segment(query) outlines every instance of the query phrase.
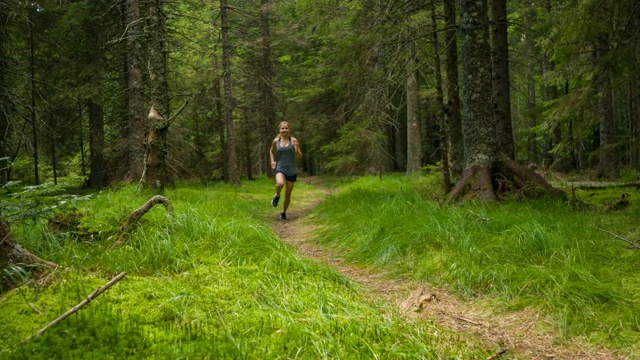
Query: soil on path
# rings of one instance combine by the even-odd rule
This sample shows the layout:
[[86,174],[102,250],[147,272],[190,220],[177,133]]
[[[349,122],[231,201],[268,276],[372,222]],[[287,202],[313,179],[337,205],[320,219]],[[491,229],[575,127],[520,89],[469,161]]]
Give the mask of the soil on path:
[[[522,311],[503,313],[492,310],[487,300],[464,301],[444,289],[434,287],[427,283],[418,283],[401,279],[392,279],[379,272],[346,263],[335,250],[312,243],[315,227],[304,216],[320,202],[303,201],[296,193],[286,221],[274,220],[274,227],[281,240],[289,244],[302,256],[331,265],[336,270],[364,287],[370,296],[394,305],[409,319],[427,320],[449,329],[480,340],[490,348],[502,348],[488,359],[512,358],[523,359],[596,359],[601,360],[626,358],[608,349],[596,348],[584,341],[576,340],[568,342],[560,342],[551,322],[535,310],[529,309]],[[307,177],[300,180],[315,186],[326,194],[331,192],[322,188],[321,179],[317,177]]]

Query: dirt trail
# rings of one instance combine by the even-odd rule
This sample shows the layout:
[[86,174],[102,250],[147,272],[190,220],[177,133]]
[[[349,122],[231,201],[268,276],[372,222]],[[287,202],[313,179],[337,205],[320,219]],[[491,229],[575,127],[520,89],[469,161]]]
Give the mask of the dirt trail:
[[[534,310],[500,313],[492,311],[488,303],[463,301],[443,289],[434,287],[427,283],[418,283],[397,279],[389,279],[382,273],[348,264],[341,259],[339,254],[331,249],[311,243],[314,226],[305,220],[305,215],[319,203],[301,200],[295,190],[287,221],[275,220],[274,225],[277,234],[283,241],[289,244],[302,256],[328,264],[344,275],[363,286],[368,291],[369,295],[395,305],[407,318],[429,320],[439,325],[478,339],[487,344],[487,348],[499,348],[503,350],[493,355],[489,359],[511,358],[526,359],[595,359],[599,360],[616,359],[626,359],[607,349],[597,348],[583,341],[559,342],[555,334],[548,330],[554,328],[549,320]],[[307,177],[300,180],[308,183],[329,194],[329,190],[323,190],[318,177]]]

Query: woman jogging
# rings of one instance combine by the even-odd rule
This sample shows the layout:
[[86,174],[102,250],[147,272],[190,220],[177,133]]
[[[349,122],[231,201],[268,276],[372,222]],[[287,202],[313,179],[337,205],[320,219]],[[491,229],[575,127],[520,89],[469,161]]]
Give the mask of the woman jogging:
[[292,191],[297,178],[296,160],[296,156],[301,157],[302,154],[298,140],[290,136],[290,124],[286,121],[282,121],[279,125],[279,135],[275,137],[270,148],[270,153],[271,167],[275,170],[276,186],[276,192],[271,202],[272,207],[277,207],[279,201],[282,188],[285,187],[285,196],[283,206],[283,210],[280,215],[280,219],[286,220],[286,214],[290,201]]

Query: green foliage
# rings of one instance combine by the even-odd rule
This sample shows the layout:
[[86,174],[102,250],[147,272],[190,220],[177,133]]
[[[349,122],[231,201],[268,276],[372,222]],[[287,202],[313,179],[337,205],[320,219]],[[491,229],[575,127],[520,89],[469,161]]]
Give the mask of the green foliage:
[[[470,357],[483,358],[493,351],[428,323],[414,323],[403,318],[387,305],[369,300],[358,286],[326,266],[300,258],[274,235],[268,221],[274,212],[269,203],[273,182],[263,178],[236,187],[220,184],[209,186],[179,183],[165,194],[174,206],[174,216],[170,219],[162,207],[154,207],[143,217],[123,247],[111,248],[114,239],[100,236],[90,242],[74,238],[74,234],[50,233],[42,220],[38,226],[16,225],[15,238],[40,256],[57,262],[69,270],[51,273],[44,284],[29,283],[0,297],[0,331],[4,337],[0,347],[0,357],[4,359],[79,358],[115,359],[126,358],[241,358],[245,359],[332,358],[413,358],[430,359]],[[73,214],[83,214],[69,223],[96,231],[116,228],[129,213],[144,203],[149,196],[136,190],[134,186],[123,186],[118,189],[101,191],[89,201],[76,204]],[[19,343],[93,292],[122,270],[128,272],[126,277],[73,316],[46,331],[43,336]],[[301,181],[296,187],[296,196],[316,200],[319,193]]]
[[637,269],[640,253],[637,249],[630,249],[621,241],[599,229],[607,230],[636,243],[640,240],[636,225],[640,207],[634,199],[640,196],[640,192],[631,190],[631,205],[615,212],[607,205],[620,198],[620,190],[607,192],[601,197],[589,196],[592,192],[576,193],[586,201],[591,201],[591,206],[576,212],[560,201],[546,199],[524,202],[513,201],[496,203],[469,202],[456,207],[442,207],[436,203],[423,178],[395,175],[382,177],[365,177],[355,181],[319,205],[313,216],[319,227],[318,241],[336,248],[350,261],[384,269],[400,277],[410,277],[431,282],[452,289],[465,298],[486,298],[506,309],[536,308],[556,320],[555,325],[565,337],[587,337],[595,343],[637,351],[640,335],[640,301],[640,280]]

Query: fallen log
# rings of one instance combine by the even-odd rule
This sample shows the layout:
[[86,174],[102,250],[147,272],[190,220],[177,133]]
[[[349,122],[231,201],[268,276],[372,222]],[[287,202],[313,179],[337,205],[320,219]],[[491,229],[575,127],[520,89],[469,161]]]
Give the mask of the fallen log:
[[627,182],[623,183],[605,182],[580,182],[566,181],[562,185],[573,188],[583,190],[599,190],[615,188],[622,188],[633,187],[640,188],[640,181]]

